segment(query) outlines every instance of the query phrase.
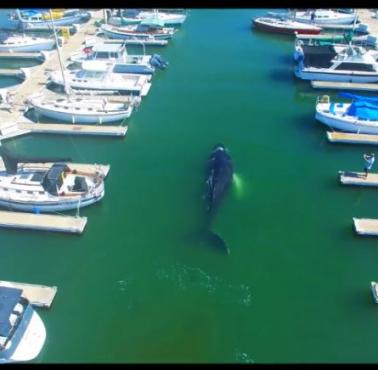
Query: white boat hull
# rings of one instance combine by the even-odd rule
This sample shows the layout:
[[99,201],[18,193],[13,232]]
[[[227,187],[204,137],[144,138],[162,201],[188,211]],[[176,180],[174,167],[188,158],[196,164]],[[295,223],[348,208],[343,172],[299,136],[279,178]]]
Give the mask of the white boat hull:
[[0,44],[0,52],[34,52],[46,50],[50,50],[54,47],[55,43],[54,40],[48,40],[48,41],[37,43],[26,45],[28,44],[22,45],[14,45],[12,46]]
[[125,110],[121,112],[115,113],[105,113],[93,115],[83,114],[75,114],[71,113],[59,112],[44,108],[43,107],[34,105],[34,109],[37,113],[53,119],[71,123],[84,124],[110,123],[113,122],[121,121],[131,116],[132,109]]
[[302,79],[307,80],[325,81],[346,82],[359,82],[363,83],[378,82],[378,72],[370,72],[372,73],[367,72],[363,73],[364,72],[351,72],[347,73],[343,72],[332,72],[310,71],[306,71],[302,69],[297,65],[294,70],[295,76]]
[[355,133],[366,134],[378,134],[378,121],[374,121],[360,120],[357,117],[339,114],[335,114],[328,112],[330,104],[328,103],[319,103],[316,107],[316,113],[315,118],[320,122],[331,128],[342,131]]
[[118,31],[118,30],[107,27],[102,27],[101,29],[104,34],[108,37],[114,39],[140,39],[142,40],[147,39],[152,37],[157,40],[167,40],[172,38],[173,37],[173,33],[164,34],[162,33],[151,34],[147,33],[141,33],[129,32],[126,30]]
[[52,202],[49,204],[40,202],[42,203],[35,202],[30,204],[12,201],[4,199],[0,199],[0,206],[10,209],[19,211],[30,212],[34,213],[38,207],[39,212],[52,212],[74,210],[78,208],[86,207],[99,201],[104,197],[105,192],[104,187],[101,192],[98,194],[79,200],[79,196],[77,200],[73,200],[62,203],[61,201]]
[[19,362],[31,361],[39,355],[44,345],[46,338],[46,329],[41,319],[31,306],[29,305],[26,309],[20,325],[16,330],[11,342],[10,348],[0,352],[0,363]]
[[317,25],[345,25],[352,24],[357,16],[354,14],[348,14],[344,13],[337,16],[331,17],[316,17],[313,22],[312,21],[310,16],[308,15],[302,15],[301,13],[297,13],[295,20],[299,22],[305,23],[313,23]]

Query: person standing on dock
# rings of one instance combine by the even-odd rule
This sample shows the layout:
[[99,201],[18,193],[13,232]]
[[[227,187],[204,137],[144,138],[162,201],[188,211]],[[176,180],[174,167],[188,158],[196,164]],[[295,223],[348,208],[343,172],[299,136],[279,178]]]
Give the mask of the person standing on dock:
[[375,154],[373,153],[369,153],[371,154],[364,154],[363,157],[365,161],[365,165],[364,169],[365,175],[365,179],[367,178],[368,174],[368,173],[371,169],[374,163],[375,159]]

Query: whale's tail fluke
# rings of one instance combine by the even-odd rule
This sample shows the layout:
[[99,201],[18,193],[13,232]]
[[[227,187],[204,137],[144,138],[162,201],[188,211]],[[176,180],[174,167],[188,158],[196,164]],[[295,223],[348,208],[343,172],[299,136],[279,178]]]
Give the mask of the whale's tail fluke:
[[209,244],[218,250],[226,252],[228,254],[230,254],[230,250],[228,246],[221,236],[211,230],[207,230],[206,235],[205,233],[206,240]]

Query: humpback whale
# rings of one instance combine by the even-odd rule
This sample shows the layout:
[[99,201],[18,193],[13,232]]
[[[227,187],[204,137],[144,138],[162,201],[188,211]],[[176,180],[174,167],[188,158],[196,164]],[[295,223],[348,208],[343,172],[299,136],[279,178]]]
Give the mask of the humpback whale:
[[222,144],[218,144],[213,148],[207,161],[206,182],[205,198],[206,202],[207,220],[207,234],[210,242],[214,245],[224,250],[228,253],[230,252],[228,247],[221,237],[211,230],[211,225],[216,211],[223,197],[226,193],[233,179],[233,166],[231,158],[226,149]]

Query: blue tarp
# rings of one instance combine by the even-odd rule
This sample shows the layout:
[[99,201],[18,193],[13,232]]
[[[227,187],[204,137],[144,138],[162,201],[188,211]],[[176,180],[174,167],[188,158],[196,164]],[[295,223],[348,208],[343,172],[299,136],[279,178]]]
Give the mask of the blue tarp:
[[348,109],[347,114],[351,116],[354,116],[360,119],[373,120],[378,120],[378,105],[365,101],[353,101],[349,108]]
[[378,104],[378,98],[374,97],[370,97],[366,96],[357,95],[346,92],[341,92],[343,93],[339,93],[338,96],[341,97],[359,101],[365,101],[374,104]]
[[19,301],[22,293],[21,289],[5,287],[0,287],[0,336],[8,337],[11,329],[11,325],[9,321],[10,316],[15,306]]

